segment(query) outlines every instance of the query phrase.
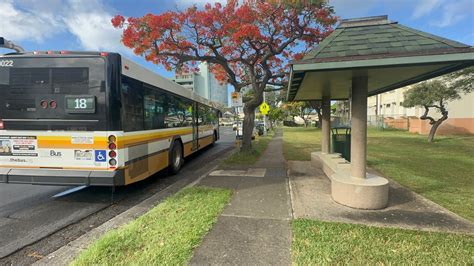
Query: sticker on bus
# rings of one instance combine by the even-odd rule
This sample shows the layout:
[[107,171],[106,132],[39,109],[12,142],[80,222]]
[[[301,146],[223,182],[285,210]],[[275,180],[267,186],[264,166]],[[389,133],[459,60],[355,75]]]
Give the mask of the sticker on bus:
[[71,143],[74,144],[94,144],[94,139],[93,137],[83,136],[72,136],[71,139]]
[[35,157],[39,155],[36,153],[37,147],[37,140],[35,136],[0,136],[0,156],[28,156]]
[[74,158],[75,160],[84,161],[92,161],[93,159],[93,151],[91,150],[75,150],[74,153]]
[[106,162],[106,151],[104,150],[95,150],[95,161],[98,162]]

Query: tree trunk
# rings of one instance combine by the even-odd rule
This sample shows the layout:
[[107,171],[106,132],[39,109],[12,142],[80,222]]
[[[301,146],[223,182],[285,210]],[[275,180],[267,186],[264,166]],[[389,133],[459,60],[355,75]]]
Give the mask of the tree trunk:
[[447,116],[444,116],[438,120],[433,124],[432,125],[428,138],[428,141],[433,143],[435,135],[438,128],[447,118]]
[[241,151],[244,152],[251,152],[252,150],[252,138],[254,125],[255,115],[255,108],[257,107],[249,103],[246,103],[244,108],[244,112],[243,131],[243,135]]
[[318,117],[318,124],[317,126],[320,130],[322,127],[322,116],[321,109],[317,108],[314,110],[316,110]]
[[[420,117],[420,119],[425,120],[429,120],[432,126],[429,133],[428,140],[430,143],[434,141],[434,139],[436,132],[438,128],[448,117],[448,112],[445,107],[442,99],[439,104],[439,106],[431,105],[432,106],[426,105],[422,105],[424,106],[425,110],[424,114]],[[430,107],[434,107],[438,109],[439,109],[442,114],[442,116],[440,119],[436,120],[428,115],[429,109]]]
[[320,130],[322,127],[322,112],[321,114],[322,106],[322,102],[320,101],[310,101],[309,103],[311,107],[315,110],[318,116],[318,122],[317,126]]

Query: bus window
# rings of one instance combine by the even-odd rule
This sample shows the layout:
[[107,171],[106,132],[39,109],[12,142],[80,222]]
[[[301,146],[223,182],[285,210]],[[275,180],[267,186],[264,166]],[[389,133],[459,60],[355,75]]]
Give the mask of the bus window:
[[123,75],[122,82],[122,87],[123,117],[123,130],[127,132],[130,131],[138,131],[144,129],[144,109],[143,100],[142,87],[141,83],[137,81],[124,76]]
[[199,124],[200,126],[205,125],[206,125],[210,124],[209,113],[209,107],[199,104],[199,112],[198,110]]
[[165,128],[165,118],[166,114],[164,110],[165,100],[165,95],[158,91],[153,89],[147,88],[146,89],[147,85],[145,85],[144,100],[144,104],[145,116],[144,120],[145,126],[145,130],[158,129]]
[[167,110],[166,123],[168,128],[191,126],[192,124],[192,113],[188,111],[192,105],[192,102],[183,98],[177,96],[171,95],[167,95],[167,105],[168,109]]

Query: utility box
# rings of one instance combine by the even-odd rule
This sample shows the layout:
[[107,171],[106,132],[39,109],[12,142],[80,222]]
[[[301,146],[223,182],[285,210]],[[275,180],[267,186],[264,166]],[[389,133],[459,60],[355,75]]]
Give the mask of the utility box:
[[331,127],[332,137],[332,152],[335,153],[340,153],[344,159],[345,159],[350,162],[351,160],[350,156],[351,152],[351,128],[349,127],[333,127],[332,129]]

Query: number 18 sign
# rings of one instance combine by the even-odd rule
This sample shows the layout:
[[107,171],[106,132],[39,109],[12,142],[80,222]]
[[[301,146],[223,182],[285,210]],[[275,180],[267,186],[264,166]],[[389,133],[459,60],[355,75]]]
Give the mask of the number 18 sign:
[[66,97],[65,95],[66,103],[66,111],[69,113],[95,113],[96,105],[96,101],[95,96],[87,95],[67,95]]

